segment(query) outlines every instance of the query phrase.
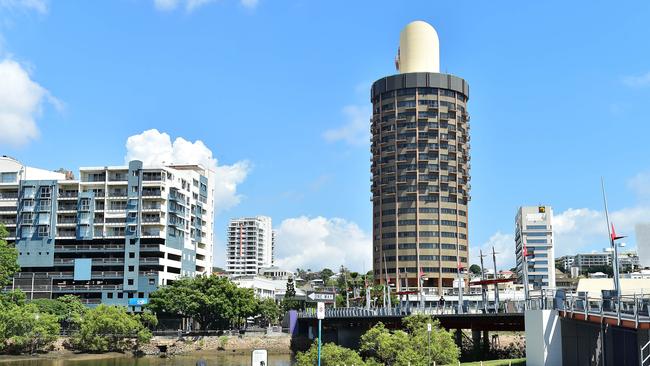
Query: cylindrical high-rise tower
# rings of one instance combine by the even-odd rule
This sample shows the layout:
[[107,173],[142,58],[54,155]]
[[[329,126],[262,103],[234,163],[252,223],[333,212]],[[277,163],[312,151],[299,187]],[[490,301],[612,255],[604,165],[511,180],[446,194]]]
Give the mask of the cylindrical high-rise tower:
[[470,88],[464,79],[439,72],[439,45],[437,33],[430,24],[416,20],[402,30],[396,64],[400,74],[385,77],[375,81],[370,92],[373,105],[372,128],[372,146],[373,242],[373,267],[376,279],[383,284],[387,277],[400,289],[425,287],[441,289],[452,287],[460,266],[467,267],[468,253],[468,213],[470,169],[469,118],[466,107]]

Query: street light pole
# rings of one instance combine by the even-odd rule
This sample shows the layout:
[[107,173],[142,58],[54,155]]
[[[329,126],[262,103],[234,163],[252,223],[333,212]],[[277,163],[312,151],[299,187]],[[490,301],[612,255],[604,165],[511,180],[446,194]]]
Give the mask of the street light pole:
[[[495,282],[495,312],[498,312],[499,306],[499,295],[498,282]],[[495,279],[497,279],[497,273],[496,258],[496,253],[493,245],[492,249],[493,261],[494,267]]]
[[480,256],[481,272],[481,280],[482,282],[481,287],[483,306],[484,312],[488,313],[487,312],[487,304],[488,300],[486,290],[486,286],[484,282],[485,280],[485,273],[484,264],[483,260],[484,256],[482,253],[482,249],[480,249],[480,253],[479,258]]
[[618,299],[620,295],[619,269],[618,250],[615,241],[617,239],[612,231],[613,227],[609,227],[611,226],[609,218],[607,200],[605,190],[604,182],[604,178],[601,177],[601,184],[603,196],[605,211],[608,232],[610,240],[610,244],[613,248],[613,254],[614,258],[612,263],[613,267],[614,285],[616,296]]

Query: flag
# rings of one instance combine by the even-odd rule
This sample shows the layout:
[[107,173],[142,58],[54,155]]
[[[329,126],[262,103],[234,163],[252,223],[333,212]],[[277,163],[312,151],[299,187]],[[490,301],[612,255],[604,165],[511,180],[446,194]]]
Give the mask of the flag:
[[524,244],[523,249],[523,254],[524,258],[528,256],[528,253],[527,248]]
[[624,236],[617,236],[615,230],[613,222],[611,225],[612,229],[611,236],[611,240],[614,241],[618,239],[621,239],[626,237]]
[[421,266],[420,268],[419,277],[424,277],[425,275],[424,271],[423,270]]

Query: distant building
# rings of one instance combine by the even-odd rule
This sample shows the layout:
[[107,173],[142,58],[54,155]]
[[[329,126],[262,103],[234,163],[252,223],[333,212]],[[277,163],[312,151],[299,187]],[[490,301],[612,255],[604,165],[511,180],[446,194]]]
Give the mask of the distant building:
[[557,267],[561,268],[565,273],[569,272],[574,263],[575,257],[576,256],[570,255],[565,255],[555,260],[556,266]]
[[639,260],[639,264],[642,268],[646,268],[650,267],[650,223],[640,223],[635,226],[636,242],[637,249]]
[[611,252],[603,252],[601,253],[582,253],[575,255],[572,267],[573,266],[580,268],[581,271],[585,269],[590,267],[603,266],[612,266],[612,256]]
[[283,279],[285,280],[294,275],[292,271],[285,270],[275,266],[265,267],[259,269],[259,275],[265,277],[275,279]]
[[[526,283],[534,289],[549,288],[555,287],[555,269],[553,223],[553,212],[550,206],[539,205],[541,206],[523,206],[519,208],[515,220],[515,245],[517,278],[519,283]],[[524,251],[528,252],[525,259]]]
[[[566,255],[556,260],[556,264],[560,266],[565,272],[569,272],[573,269],[577,269],[578,272],[584,272],[595,267],[612,267],[612,250],[606,247],[602,252],[588,253],[579,253],[575,255]],[[619,252],[619,266],[622,271],[626,271],[633,270],[639,267],[639,257],[635,251]]]
[[238,218],[230,220],[227,235],[228,240],[226,258],[226,272],[232,276],[253,276],[258,275],[260,269],[266,267],[272,267],[274,258],[273,256],[275,235],[272,229],[272,221],[270,217],[263,216]]

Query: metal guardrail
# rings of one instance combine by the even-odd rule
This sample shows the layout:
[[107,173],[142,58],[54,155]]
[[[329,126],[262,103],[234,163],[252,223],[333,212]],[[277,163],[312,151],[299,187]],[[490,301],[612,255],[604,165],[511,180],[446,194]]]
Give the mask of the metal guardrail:
[[610,298],[604,297],[591,297],[586,294],[566,293],[562,296],[541,296],[533,297],[527,301],[526,306],[527,310],[551,309],[560,311],[571,314],[573,318],[576,314],[584,316],[585,321],[591,316],[596,316],[602,319],[607,318],[616,320],[618,326],[623,321],[633,321],[638,328],[639,323],[650,323],[650,294],[639,294],[615,296]]
[[[387,308],[373,308],[369,309],[356,307],[357,308],[338,308],[326,309],[325,317],[330,318],[347,318],[370,317],[392,317],[407,316],[412,314],[439,315],[455,315],[459,313],[457,304],[450,303],[431,307],[410,307],[406,306]],[[480,302],[470,302],[463,306],[463,310],[460,314],[480,314],[489,313],[512,314],[520,314],[524,312],[525,301],[503,301],[498,313],[493,307],[488,307],[487,312]],[[298,312],[298,318],[316,318],[316,309],[306,309],[303,311]]]

